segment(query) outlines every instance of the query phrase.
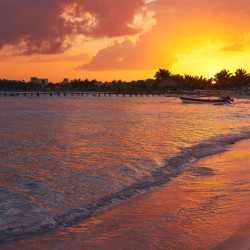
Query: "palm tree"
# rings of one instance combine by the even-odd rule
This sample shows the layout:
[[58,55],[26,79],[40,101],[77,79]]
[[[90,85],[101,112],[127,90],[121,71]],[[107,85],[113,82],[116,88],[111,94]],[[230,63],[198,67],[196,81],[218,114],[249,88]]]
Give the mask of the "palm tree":
[[156,81],[159,82],[163,81],[163,80],[168,78],[171,77],[171,72],[169,70],[165,69],[159,69],[155,74],[154,78],[156,78]]
[[240,68],[235,71],[235,75],[233,77],[233,83],[237,86],[235,87],[241,88],[245,87],[243,86],[250,82],[250,77],[245,69]]
[[229,70],[224,69],[222,70],[218,73],[215,75],[216,81],[218,85],[218,87],[222,88],[225,87],[229,87],[231,84],[231,77],[232,73],[229,72]]

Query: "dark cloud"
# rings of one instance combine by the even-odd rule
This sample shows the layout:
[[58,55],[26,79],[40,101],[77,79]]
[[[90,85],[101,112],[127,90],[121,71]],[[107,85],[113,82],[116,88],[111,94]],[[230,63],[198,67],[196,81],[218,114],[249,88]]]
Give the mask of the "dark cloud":
[[0,0],[0,49],[4,48],[4,46],[13,45],[24,54],[43,53],[47,54],[54,53],[58,53],[63,51],[70,45],[70,41],[74,35],[80,34],[96,38],[103,37],[111,37],[135,34],[138,30],[132,28],[129,24],[133,22],[134,16],[144,4],[143,0],[53,0]]

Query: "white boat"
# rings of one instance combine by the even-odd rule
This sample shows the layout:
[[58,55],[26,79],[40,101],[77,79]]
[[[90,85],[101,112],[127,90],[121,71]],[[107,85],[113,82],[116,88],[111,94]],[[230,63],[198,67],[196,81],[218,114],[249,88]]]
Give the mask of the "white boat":
[[203,104],[201,103],[208,104],[222,105],[224,104],[233,102],[233,100],[229,97],[215,99],[213,98],[206,98],[196,97],[198,98],[192,97],[181,97],[183,96],[179,97],[182,101],[184,103],[198,103]]

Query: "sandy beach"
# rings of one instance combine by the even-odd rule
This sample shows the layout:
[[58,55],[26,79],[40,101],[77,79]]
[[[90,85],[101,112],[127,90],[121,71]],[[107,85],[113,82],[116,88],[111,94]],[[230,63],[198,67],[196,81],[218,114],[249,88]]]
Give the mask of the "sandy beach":
[[[62,229],[52,233],[25,239],[20,242],[7,243],[5,249],[17,249],[21,246],[25,249],[42,249],[46,248],[55,249],[70,249],[119,249],[220,249],[227,250],[231,249],[246,250],[250,248],[249,184],[250,140],[244,140],[230,146],[226,152],[204,158],[189,165],[185,173],[162,186],[148,193],[140,195],[100,213],[86,221],[76,225]],[[235,186],[235,194],[230,195],[231,187]]]
[[[91,248],[102,246],[106,249],[113,245],[117,245],[117,249],[139,249],[143,246],[144,249],[222,249],[226,250],[230,249],[245,250],[250,248],[249,180],[250,174],[249,164],[250,160],[250,140],[243,140],[228,148],[227,152],[222,153],[204,158],[194,163],[187,167],[188,171],[184,175],[180,176],[150,193],[137,197],[102,214],[95,219],[83,224],[78,227],[79,231],[92,227],[96,223],[107,223],[110,221],[106,228],[107,230],[104,234],[96,235],[81,244]],[[240,194],[230,198],[228,186],[232,185],[239,186],[234,190]],[[122,214],[122,218],[118,215]],[[115,220],[119,217],[119,221]]]
[[[97,233],[97,225],[102,223],[106,224],[106,231],[96,235],[82,242],[83,245],[91,249],[101,246],[105,249],[111,249],[110,247],[115,245],[119,249],[141,249],[142,246],[145,249],[222,249],[226,250],[230,249],[245,250],[250,248],[250,236],[249,191],[246,193],[242,190],[249,190],[249,182],[250,171],[249,167],[250,157],[250,140],[243,140],[228,148],[227,152],[222,153],[204,158],[194,163],[187,167],[187,172],[168,183],[149,193],[142,195],[103,213],[87,222],[73,228],[80,233],[88,229],[94,230],[93,232]],[[230,183],[239,187],[234,190],[241,194],[230,198],[229,189]],[[240,188],[243,184],[244,188]]]

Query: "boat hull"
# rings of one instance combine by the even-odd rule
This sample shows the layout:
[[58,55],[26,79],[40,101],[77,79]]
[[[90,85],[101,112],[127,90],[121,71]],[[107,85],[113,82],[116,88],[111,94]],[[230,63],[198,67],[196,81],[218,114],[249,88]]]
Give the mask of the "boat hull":
[[184,97],[180,97],[180,99],[181,99],[183,103],[192,103],[207,104],[225,104],[226,102],[225,100],[221,99],[206,99],[196,98]]

